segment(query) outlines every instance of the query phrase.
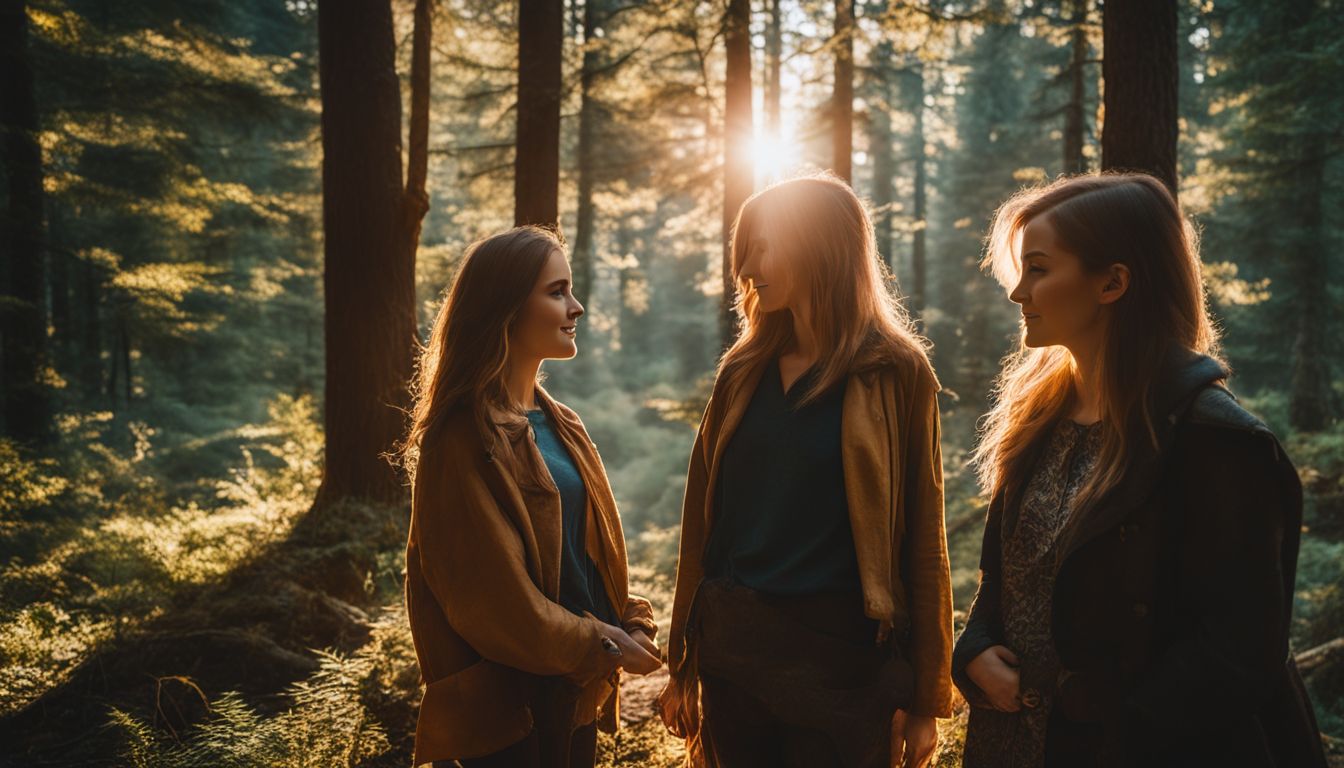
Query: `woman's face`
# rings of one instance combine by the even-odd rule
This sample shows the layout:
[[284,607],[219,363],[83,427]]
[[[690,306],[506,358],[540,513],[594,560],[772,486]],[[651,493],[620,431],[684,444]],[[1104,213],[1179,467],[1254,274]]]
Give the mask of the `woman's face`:
[[1086,271],[1080,258],[1061,244],[1048,217],[1042,215],[1031,219],[1023,230],[1021,248],[1021,277],[1010,293],[1010,299],[1021,306],[1026,347],[1063,345],[1075,353],[1100,344],[1106,320],[1105,307],[1123,295],[1128,283],[1128,268],[1118,263],[1106,271],[1096,274]]
[[577,354],[576,337],[577,318],[584,313],[584,309],[571,292],[572,276],[569,264],[561,251],[556,250],[551,253],[532,290],[510,329],[510,344],[514,354],[535,360],[572,358]]
[[768,213],[763,213],[751,235],[747,255],[741,269],[741,276],[751,282],[751,290],[756,293],[760,310],[766,314],[787,308],[799,308],[808,297],[804,281],[799,279],[797,266],[792,263],[781,243],[771,237],[781,229],[772,225]]

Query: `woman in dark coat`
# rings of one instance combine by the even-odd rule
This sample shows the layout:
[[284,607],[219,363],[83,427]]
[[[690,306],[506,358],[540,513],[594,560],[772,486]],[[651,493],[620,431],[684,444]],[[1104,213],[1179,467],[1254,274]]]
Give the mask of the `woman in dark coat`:
[[1024,329],[1021,350],[1007,363],[975,457],[991,499],[981,555],[981,583],[953,657],[953,678],[970,703],[965,768],[1035,766],[1325,766],[1318,729],[1289,648],[1288,638],[1301,519],[1301,488],[1295,471],[1271,431],[1240,407],[1224,385],[1229,371],[1212,355],[1217,337],[1207,313],[1194,239],[1177,203],[1161,183],[1143,174],[1110,174],[1067,178],[1014,196],[998,212],[986,261],[1022,308]]

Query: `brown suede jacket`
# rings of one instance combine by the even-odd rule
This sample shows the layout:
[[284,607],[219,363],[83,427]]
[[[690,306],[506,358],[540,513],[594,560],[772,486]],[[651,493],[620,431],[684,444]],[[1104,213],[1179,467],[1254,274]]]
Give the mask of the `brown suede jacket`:
[[[599,719],[606,730],[615,730],[619,676],[602,677],[601,623],[590,615],[580,617],[558,604],[562,539],[560,494],[543,470],[544,488],[520,479],[511,462],[489,454],[469,412],[458,412],[422,448],[414,485],[406,565],[405,594],[412,633],[425,688],[416,731],[414,764],[489,754],[525,737],[534,725],[530,702],[538,676],[564,677],[581,688],[576,725]],[[577,415],[538,388],[537,397],[581,473],[587,493],[586,548],[603,577],[607,591],[626,631],[641,629],[652,639],[656,630],[649,601],[628,594],[626,550],[618,511],[599,455]],[[520,466],[545,467],[527,427],[514,430],[510,443]]]
[[[867,617],[881,620],[881,634],[894,630],[913,666],[915,682],[911,713],[945,718],[951,715],[950,661],[953,635],[950,573],[945,532],[939,410],[936,397],[940,385],[927,362],[912,355],[908,363],[853,373],[848,379],[842,405],[842,450],[847,498]],[[703,576],[702,558],[712,526],[714,492],[721,456],[745,412],[763,372],[757,368],[732,392],[716,383],[692,450],[683,507],[679,558],[669,640],[668,662],[677,693],[668,700],[686,703],[674,718],[696,729],[694,664],[686,664],[686,626],[691,600]]]

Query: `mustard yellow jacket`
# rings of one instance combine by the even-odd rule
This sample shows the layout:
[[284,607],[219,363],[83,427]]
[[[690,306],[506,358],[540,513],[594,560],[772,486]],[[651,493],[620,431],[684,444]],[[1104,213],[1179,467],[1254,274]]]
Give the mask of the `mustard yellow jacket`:
[[[911,713],[939,717],[951,716],[950,660],[953,638],[950,574],[945,534],[937,379],[927,362],[910,354],[907,364],[891,364],[850,375],[842,400],[842,455],[847,499],[867,617],[880,620],[882,636],[894,629],[908,653],[916,677]],[[713,523],[714,495],[722,454],[740,422],[761,377],[763,367],[756,368],[732,392],[716,383],[692,449],[683,507],[680,548],[670,632],[668,663],[681,700],[687,700],[695,719],[693,665],[686,665],[685,627],[692,597],[703,576],[702,559]]]
[[[520,480],[511,463],[488,453],[469,412],[459,412],[422,446],[413,489],[411,521],[406,556],[405,600],[422,678],[426,685],[416,730],[414,764],[490,754],[525,737],[533,727],[528,695],[536,676],[563,676],[583,687],[576,724],[588,724],[601,715],[600,724],[612,731],[617,721],[618,676],[592,678],[601,665],[601,622],[590,616],[577,616],[558,604],[562,539],[560,494],[543,469],[544,487]],[[601,460],[578,416],[538,388],[537,397],[578,468],[587,492],[586,550],[602,575],[608,594],[627,631],[642,629],[652,638],[656,630],[649,601],[628,594],[626,552],[620,518]],[[515,430],[509,444],[522,466],[545,467],[528,428]]]

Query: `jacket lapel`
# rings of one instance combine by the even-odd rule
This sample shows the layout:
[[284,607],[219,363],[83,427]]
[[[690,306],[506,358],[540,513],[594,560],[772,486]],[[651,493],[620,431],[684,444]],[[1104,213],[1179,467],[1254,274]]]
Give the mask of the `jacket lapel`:
[[[890,437],[899,433],[896,423],[900,419],[890,410],[895,398],[883,393],[883,378],[855,373],[849,376],[842,404],[842,457],[846,498],[861,580],[868,582],[877,577],[890,583],[892,553],[895,542],[893,492],[899,481],[892,476],[902,464]],[[892,616],[896,598],[888,584],[864,583],[865,608],[869,614],[888,618]]]
[[621,614],[625,596],[619,589],[613,564],[625,562],[623,535],[619,528],[619,517],[606,475],[594,446],[583,427],[561,410],[545,390],[538,385],[537,392],[538,402],[547,412],[568,452],[578,468],[585,487],[585,550],[602,575],[609,597],[616,609],[617,615]]
[[524,473],[535,467],[544,481],[542,485],[526,482],[514,477],[505,478],[518,488],[537,546],[541,570],[541,588],[549,599],[558,599],[560,575],[560,555],[563,537],[559,494],[545,467],[528,425],[526,429],[521,429],[512,435],[511,445],[514,456],[520,465],[519,470]]

